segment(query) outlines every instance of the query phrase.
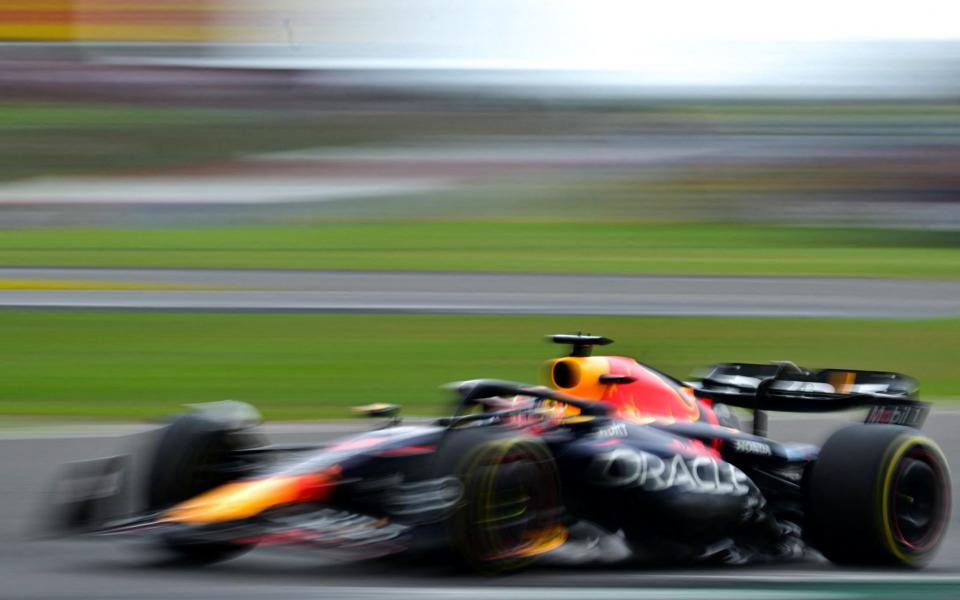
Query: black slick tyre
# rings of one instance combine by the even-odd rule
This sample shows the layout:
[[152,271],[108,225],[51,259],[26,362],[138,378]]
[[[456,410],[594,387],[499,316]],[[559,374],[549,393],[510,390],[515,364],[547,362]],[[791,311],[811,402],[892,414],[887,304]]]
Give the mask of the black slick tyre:
[[479,444],[468,456],[460,470],[463,492],[462,504],[453,521],[454,539],[461,556],[470,567],[484,573],[497,573],[515,570],[526,566],[538,556],[563,543],[566,538],[566,529],[560,524],[561,506],[559,480],[553,457],[542,443],[530,440],[508,438]]
[[836,563],[850,565],[891,565],[921,567],[930,559],[943,539],[950,516],[950,479],[946,459],[936,443],[911,428],[888,425],[854,425],[836,432],[825,443],[807,478],[807,531],[809,540],[826,558]]

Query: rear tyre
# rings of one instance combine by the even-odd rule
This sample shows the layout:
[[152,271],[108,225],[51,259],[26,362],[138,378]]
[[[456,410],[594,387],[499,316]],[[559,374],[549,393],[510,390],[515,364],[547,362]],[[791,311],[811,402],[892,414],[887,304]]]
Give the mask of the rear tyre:
[[563,543],[566,538],[566,531],[560,522],[561,510],[560,485],[554,458],[542,443],[530,440],[505,439],[482,443],[471,452],[460,471],[460,477],[464,488],[462,504],[453,521],[454,539],[461,556],[469,566],[483,573],[499,573],[523,568],[538,556]]
[[[154,451],[147,491],[148,509],[155,511],[161,511],[202,493],[250,473],[256,465],[236,454],[236,450],[258,445],[258,440],[251,433],[226,427],[210,416],[200,413],[188,413],[177,416],[162,430]],[[229,559],[252,549],[253,545],[198,541],[183,533],[165,535],[161,546],[182,561],[203,564]]]
[[809,539],[826,558],[838,564],[922,566],[931,558],[943,538],[949,521],[951,494],[948,466],[942,452],[934,441],[907,427],[884,425],[855,425],[836,432],[825,443],[809,475],[807,490],[808,502],[807,529]]

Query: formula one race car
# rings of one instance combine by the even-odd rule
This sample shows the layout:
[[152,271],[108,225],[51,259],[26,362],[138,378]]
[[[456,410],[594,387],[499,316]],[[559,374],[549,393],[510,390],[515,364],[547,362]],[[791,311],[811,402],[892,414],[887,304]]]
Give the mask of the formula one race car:
[[[950,512],[950,483],[946,460],[934,442],[918,433],[929,407],[915,399],[916,382],[896,373],[826,369],[812,372],[789,363],[716,365],[695,381],[684,383],[625,356],[591,356],[593,346],[610,344],[607,338],[579,335],[552,335],[554,342],[573,346],[570,355],[548,361],[544,372],[549,388],[494,380],[474,380],[453,385],[457,398],[453,415],[422,425],[401,426],[394,405],[363,406],[363,412],[389,419],[384,427],[320,446],[267,445],[254,427],[256,412],[241,403],[219,403],[175,418],[160,431],[144,482],[145,509],[117,520],[116,502],[130,486],[129,459],[123,456],[76,464],[61,481],[58,515],[63,526],[103,535],[143,536],[191,562],[211,562],[235,556],[258,545],[294,545],[364,557],[442,550],[487,573],[518,568],[562,545],[581,523],[618,535],[639,558],[738,563],[796,557],[810,547],[839,564],[921,566],[931,557],[944,535]],[[768,440],[765,411],[826,412],[868,407],[867,423],[839,429],[821,447]],[[742,430],[731,406],[753,410],[752,433]]]

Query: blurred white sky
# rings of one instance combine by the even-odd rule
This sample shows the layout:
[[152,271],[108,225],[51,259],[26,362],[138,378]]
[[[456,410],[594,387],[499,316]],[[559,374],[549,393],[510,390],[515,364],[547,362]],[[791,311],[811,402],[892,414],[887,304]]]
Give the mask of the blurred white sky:
[[746,41],[888,39],[957,37],[960,33],[960,4],[955,0],[915,0],[911,1],[869,0],[806,0],[802,2],[786,0],[667,0],[656,2],[621,0],[554,0],[554,2],[534,0],[544,11],[554,6],[570,13],[575,20],[570,24],[576,29],[579,25],[596,26],[623,38],[638,34],[648,38]]
[[[655,0],[221,0],[225,7],[257,6],[261,40],[275,42],[273,47],[223,49],[205,62],[250,66],[337,69],[490,70],[591,71],[603,75],[590,83],[617,86],[769,86],[862,88],[886,86],[895,92],[906,86],[957,87],[960,44],[920,43],[960,39],[960,0]],[[879,46],[872,41],[902,41],[896,46]],[[557,76],[557,84],[577,83]]]
[[291,19],[292,28],[309,38],[352,43],[370,43],[393,48],[396,57],[413,55],[421,58],[532,61],[584,64],[602,68],[628,68],[645,65],[644,52],[684,42],[789,42],[960,38],[960,0],[807,0],[800,2],[781,0],[521,0],[338,0],[328,4],[317,4],[320,20],[308,24]]

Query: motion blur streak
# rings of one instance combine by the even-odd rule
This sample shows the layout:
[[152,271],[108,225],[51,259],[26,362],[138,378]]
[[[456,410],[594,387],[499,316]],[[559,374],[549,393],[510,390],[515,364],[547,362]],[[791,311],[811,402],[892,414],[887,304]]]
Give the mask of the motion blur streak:
[[156,0],[34,0],[28,3],[21,0],[1,0],[0,5],[0,39],[80,41],[206,41],[222,37],[223,27],[219,23],[226,15],[219,0],[198,0],[191,2]]
[[[455,379],[498,378],[535,383],[536,364],[549,355],[541,335],[554,331],[607,333],[624,343],[623,353],[683,378],[697,364],[778,359],[910,373],[935,406],[928,426],[955,464],[960,457],[955,403],[960,394],[960,3],[955,0],[869,1],[670,0],[0,0],[0,529],[0,598],[263,598],[503,597],[694,598],[956,597],[960,567],[960,529],[949,529],[943,550],[926,573],[876,573],[830,567],[812,554],[792,564],[723,571],[612,567],[630,552],[620,535],[591,538],[579,531],[532,569],[505,580],[452,575],[443,568],[279,556],[264,548],[220,567],[190,572],[125,552],[119,565],[108,547],[79,540],[25,543],[23,529],[41,500],[49,500],[58,463],[114,455],[118,441],[102,432],[131,433],[187,404],[234,399],[258,404],[269,419],[342,419],[357,405],[400,403],[413,419],[450,410],[437,386]],[[280,508],[345,489],[311,477],[270,482],[284,506],[273,507],[253,486],[246,511]],[[285,442],[327,441],[363,425],[332,422],[270,425]],[[783,439],[818,443],[833,420],[772,417],[771,430]],[[382,460],[420,460],[436,450],[430,443],[385,448]]]

